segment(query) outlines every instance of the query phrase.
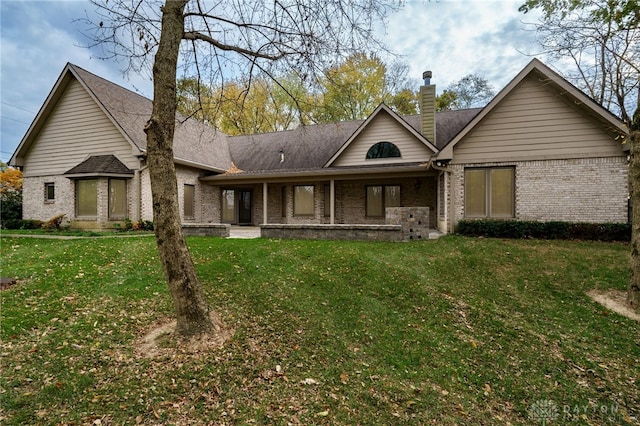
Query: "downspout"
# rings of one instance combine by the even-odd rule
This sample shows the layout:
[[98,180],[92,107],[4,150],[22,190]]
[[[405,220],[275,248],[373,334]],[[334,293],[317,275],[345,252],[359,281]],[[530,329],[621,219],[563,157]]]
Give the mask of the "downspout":
[[[431,158],[429,162],[429,167],[440,172],[438,176],[438,182],[441,175],[445,174],[444,188],[445,192],[443,197],[444,207],[444,212],[445,222],[448,222],[447,230],[449,233],[453,233],[455,229],[454,224],[454,218],[449,216],[449,204],[445,201],[449,198],[452,204],[454,203],[454,198],[449,196],[449,186],[450,186],[448,177],[453,172],[442,162],[436,161],[434,162]],[[452,208],[452,212],[456,210]]]
[[[137,222],[142,222],[142,172],[148,168],[148,164],[136,171],[137,177],[137,187],[138,185],[137,192],[138,192],[137,197]],[[142,162],[142,160],[139,161]]]
[[330,223],[331,225],[335,224],[335,180],[331,178],[330,183]]
[[267,225],[268,221],[268,183],[265,181],[263,184],[263,224]]

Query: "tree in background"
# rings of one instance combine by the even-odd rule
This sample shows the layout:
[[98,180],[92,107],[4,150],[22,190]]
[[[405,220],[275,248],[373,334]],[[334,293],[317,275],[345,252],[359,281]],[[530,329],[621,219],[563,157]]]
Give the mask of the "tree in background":
[[632,115],[637,105],[640,69],[640,31],[638,27],[640,12],[638,7],[640,3],[636,0],[529,0],[519,9],[524,12],[537,8],[543,11],[542,21],[536,25],[538,40],[545,54],[555,62],[562,61],[570,61],[576,71],[565,73],[564,77],[581,89],[602,106],[615,113],[628,125],[631,121]]
[[446,111],[451,110],[458,109],[457,104],[457,97],[456,93],[449,90],[445,89],[441,94],[436,96],[436,111]]
[[398,65],[388,67],[376,54],[355,53],[342,62],[324,71],[324,76],[321,80],[314,121],[322,123],[364,119],[371,114],[380,103],[385,103],[400,114],[415,114],[417,110],[417,96],[410,85],[410,81],[407,76],[408,66]]
[[577,85],[588,93],[595,101],[619,114],[621,119],[629,126],[630,159],[629,168],[629,180],[632,208],[632,231],[630,273],[627,295],[628,304],[636,308],[640,307],[640,85],[640,2],[636,0],[528,0],[519,9],[524,12],[537,8],[543,10],[543,19],[538,28],[542,45],[553,58],[573,60],[577,71],[573,76]]
[[7,166],[8,165],[0,161],[0,227],[5,228],[6,221],[18,221],[22,219],[22,186],[23,182],[22,173],[20,170]]
[[482,107],[488,103],[495,95],[494,89],[486,79],[474,74],[468,74],[459,80],[450,84],[436,99],[436,110],[440,111],[464,109],[476,107]]
[[365,0],[327,0],[320,2],[265,2],[261,0],[231,0],[223,2],[207,2],[203,0],[168,0],[164,2],[145,0],[94,0],[102,20],[93,23],[96,33],[94,42],[106,50],[105,58],[126,60],[131,70],[152,69],[154,90],[152,114],[145,127],[147,138],[147,161],[150,177],[156,239],[159,253],[177,317],[176,334],[181,337],[210,336],[219,340],[225,336],[222,326],[211,319],[209,306],[187,247],[181,227],[173,146],[176,121],[177,67],[183,64],[186,77],[194,77],[200,86],[206,77],[211,87],[220,86],[229,75],[241,76],[249,82],[257,75],[271,77],[296,71],[303,80],[315,78],[318,70],[326,69],[327,61],[335,61],[355,51],[384,47],[375,39],[374,28],[397,3]]
[[225,82],[221,87],[199,86],[196,79],[180,80],[178,86],[178,110],[187,116],[192,115],[206,120],[226,134],[233,135],[280,131],[311,123],[322,123],[364,119],[373,112],[380,103],[385,103],[400,114],[417,114],[417,93],[414,89],[418,85],[408,78],[408,65],[400,63],[386,64],[374,54],[355,53],[333,67],[325,69],[318,83],[304,82],[297,73],[289,73],[275,80],[263,75],[250,79],[236,79]]
[[251,134],[286,130],[309,122],[310,96],[299,79],[294,75],[290,76],[279,78],[277,82],[265,76],[255,77],[250,80],[236,79],[225,82],[222,87],[213,88],[205,85],[199,86],[196,78],[179,79],[177,93],[178,111],[187,116],[193,116],[206,122],[228,135]]

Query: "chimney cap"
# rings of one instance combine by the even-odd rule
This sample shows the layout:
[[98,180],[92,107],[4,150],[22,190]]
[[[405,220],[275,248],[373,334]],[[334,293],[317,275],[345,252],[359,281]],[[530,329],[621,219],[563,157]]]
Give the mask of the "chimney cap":
[[430,71],[424,71],[422,76],[424,81],[424,85],[427,86],[431,85],[432,71],[428,70]]

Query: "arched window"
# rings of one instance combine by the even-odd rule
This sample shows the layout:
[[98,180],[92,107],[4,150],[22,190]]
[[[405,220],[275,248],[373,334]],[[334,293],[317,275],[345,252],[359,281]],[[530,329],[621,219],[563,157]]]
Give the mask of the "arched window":
[[373,145],[368,151],[366,155],[366,159],[391,158],[397,157],[401,157],[400,151],[396,145],[390,142],[380,142]]

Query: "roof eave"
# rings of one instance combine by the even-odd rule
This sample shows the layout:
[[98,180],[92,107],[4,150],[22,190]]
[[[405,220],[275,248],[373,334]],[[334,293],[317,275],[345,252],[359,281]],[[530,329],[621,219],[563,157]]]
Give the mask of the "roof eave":
[[437,160],[449,160],[453,159],[453,149],[457,143],[461,140],[509,94],[517,86],[530,74],[534,71],[539,72],[595,114],[601,119],[613,127],[614,131],[624,135],[629,134],[624,123],[607,110],[574,86],[538,59],[534,57],[469,123],[450,141],[450,142],[441,149],[437,156]]
[[332,178],[355,179],[362,177],[373,175],[388,177],[395,175],[400,175],[410,173],[422,173],[430,169],[430,162],[416,164],[395,166],[371,167],[364,168],[360,167],[321,168],[317,169],[294,171],[279,171],[259,173],[247,173],[225,174],[203,177],[199,179],[204,182],[214,183],[218,182],[223,183],[234,183],[232,182],[245,183],[271,181],[275,182],[279,181],[306,180],[314,180],[320,178]]
[[70,83],[70,74],[71,64],[67,63],[37,113],[13,154],[9,160],[8,165],[20,167],[24,166],[24,157],[28,149],[31,145],[35,137],[40,130],[47,117],[56,103],[52,100],[60,97],[63,89]]
[[119,178],[123,178],[130,179],[134,177],[134,174],[130,173],[116,173],[98,172],[94,172],[96,173],[90,172],[92,173],[84,173],[64,174],[63,176],[70,179],[86,179],[102,177]]
[[208,165],[192,161],[174,157],[174,163],[186,166],[200,169],[212,172],[219,173],[224,173],[226,170]]
[[140,146],[138,146],[107,108],[94,92],[91,88],[77,72],[72,64],[68,64],[69,69],[76,79],[83,87],[102,111],[123,137],[130,145],[132,149],[132,155],[136,156],[141,154],[143,150]]

